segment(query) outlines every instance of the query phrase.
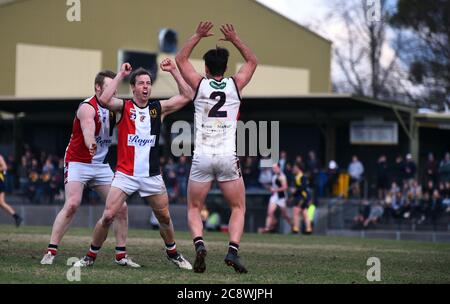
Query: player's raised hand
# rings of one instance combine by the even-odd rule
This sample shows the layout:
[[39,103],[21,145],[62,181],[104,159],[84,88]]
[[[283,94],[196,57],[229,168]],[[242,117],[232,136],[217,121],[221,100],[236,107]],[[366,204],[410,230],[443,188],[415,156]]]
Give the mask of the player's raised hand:
[[196,34],[203,38],[204,37],[208,37],[214,35],[214,34],[209,31],[213,28],[213,23],[209,21],[201,21],[196,30]]
[[132,70],[132,68],[130,64],[128,63],[123,63],[121,67],[120,72],[124,77],[126,77],[131,74]]
[[166,72],[170,72],[172,70],[176,69],[176,65],[175,64],[170,58],[165,58],[165,59],[161,61],[160,66],[161,70],[165,71]]
[[96,153],[97,147],[96,143],[91,143],[88,149],[91,156],[94,156]]
[[220,27],[220,29],[224,36],[225,37],[219,40],[223,41],[228,41],[232,42],[233,41],[237,38],[237,34],[232,24],[225,24]]

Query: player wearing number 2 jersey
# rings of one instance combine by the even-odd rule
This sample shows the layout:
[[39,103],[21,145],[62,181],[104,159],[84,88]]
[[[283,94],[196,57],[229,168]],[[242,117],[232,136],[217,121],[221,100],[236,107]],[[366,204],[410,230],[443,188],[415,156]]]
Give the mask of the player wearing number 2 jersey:
[[249,48],[238,37],[232,25],[223,25],[220,29],[224,36],[222,40],[231,42],[240,52],[246,61],[236,75],[230,78],[224,78],[229,54],[225,48],[215,47],[204,54],[206,78],[197,73],[188,59],[193,49],[202,38],[213,35],[210,31],[214,25],[210,22],[201,22],[197,28],[195,33],[185,44],[176,57],[177,64],[184,79],[196,92],[194,99],[195,115],[195,147],[188,187],[188,222],[196,252],[196,259],[194,265],[194,272],[204,272],[206,268],[205,260],[206,254],[206,247],[203,238],[203,224],[201,218],[201,211],[206,197],[213,181],[217,180],[220,188],[231,209],[231,214],[229,222],[229,248],[225,260],[226,264],[233,267],[238,273],[246,273],[247,269],[242,264],[238,256],[238,250],[244,227],[245,213],[245,188],[241,174],[238,159],[236,155],[236,125],[241,101],[240,92],[249,82],[257,66],[257,58]]

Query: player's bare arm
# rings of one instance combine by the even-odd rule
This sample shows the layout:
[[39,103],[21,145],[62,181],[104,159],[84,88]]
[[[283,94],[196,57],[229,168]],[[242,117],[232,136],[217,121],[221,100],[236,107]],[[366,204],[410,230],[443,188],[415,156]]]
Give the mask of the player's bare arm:
[[95,137],[95,124],[94,119],[95,115],[95,111],[93,107],[87,104],[82,104],[79,108],[77,112],[77,116],[80,121],[81,129],[83,134],[84,142],[89,151],[91,156],[95,155],[97,147]]
[[102,104],[103,105],[110,110],[116,112],[121,112],[123,105],[123,101],[120,99],[114,97],[115,94],[120,84],[124,78],[131,74],[132,68],[129,63],[123,63],[120,70],[116,76],[110,84],[105,89],[99,99]]
[[237,86],[240,93],[244,87],[249,83],[255,71],[258,64],[258,60],[256,56],[253,52],[239,37],[234,28],[232,24],[226,24],[222,25],[220,29],[224,36],[225,37],[219,40],[231,42],[239,51],[244,58],[245,62],[239,70],[234,77]]
[[194,48],[202,38],[209,37],[214,34],[210,32],[213,26],[212,22],[206,21],[202,21],[198,26],[193,36],[190,37],[176,56],[176,63],[183,77],[192,89],[195,90],[203,77],[196,71],[192,64],[188,60]]
[[193,89],[191,88],[183,78],[177,68],[174,62],[168,58],[166,58],[161,62],[160,67],[163,71],[168,72],[172,75],[176,82],[179,90],[179,95],[174,96],[170,99],[161,101],[162,120],[164,116],[179,110],[192,100],[194,93]]

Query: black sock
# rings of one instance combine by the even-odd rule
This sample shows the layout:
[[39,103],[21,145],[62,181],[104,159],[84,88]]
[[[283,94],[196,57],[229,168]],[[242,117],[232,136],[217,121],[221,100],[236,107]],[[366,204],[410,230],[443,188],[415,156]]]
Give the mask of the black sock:
[[237,255],[239,248],[239,244],[237,244],[233,242],[229,242],[228,254],[229,253],[230,253],[234,255]]
[[19,219],[21,217],[17,214],[15,212],[12,216],[15,220]]
[[193,242],[196,250],[197,250],[199,246],[201,246],[205,247],[204,241],[202,237],[198,237],[194,238]]

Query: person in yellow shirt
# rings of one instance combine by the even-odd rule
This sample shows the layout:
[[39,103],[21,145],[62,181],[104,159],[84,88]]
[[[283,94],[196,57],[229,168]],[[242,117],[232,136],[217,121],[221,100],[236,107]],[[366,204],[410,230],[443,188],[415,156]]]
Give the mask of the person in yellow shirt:
[[293,172],[295,176],[295,187],[293,196],[294,198],[293,216],[293,220],[292,233],[300,233],[299,224],[300,213],[305,224],[305,234],[312,234],[312,227],[311,220],[308,215],[308,209],[311,202],[311,197],[310,193],[308,189],[308,183],[307,178],[304,174],[299,164],[295,163],[293,167]]

